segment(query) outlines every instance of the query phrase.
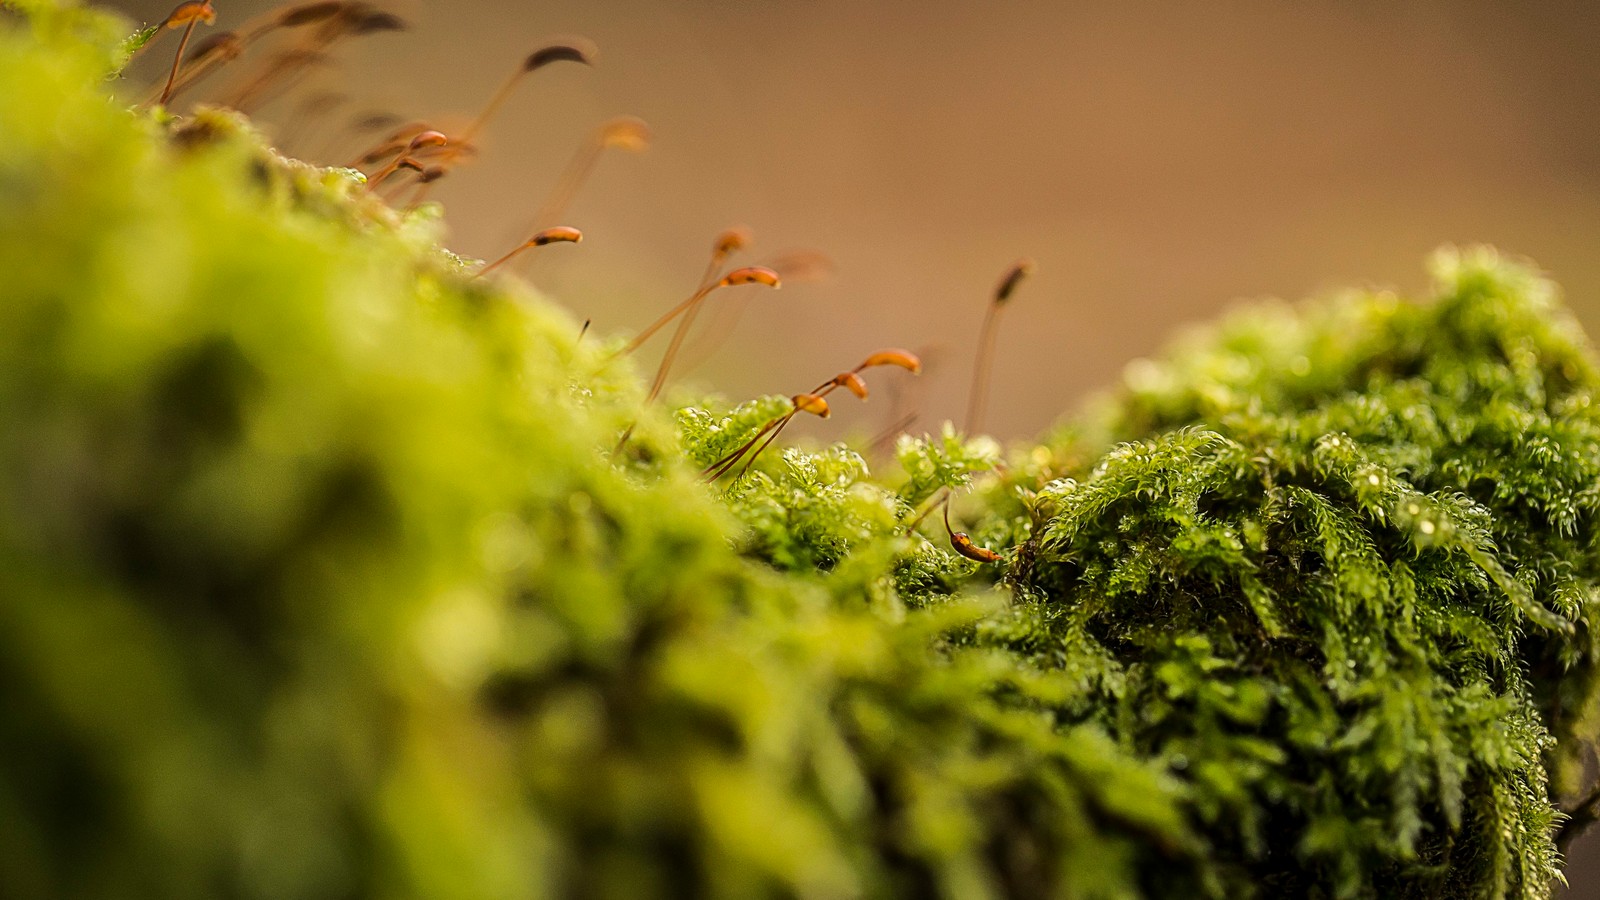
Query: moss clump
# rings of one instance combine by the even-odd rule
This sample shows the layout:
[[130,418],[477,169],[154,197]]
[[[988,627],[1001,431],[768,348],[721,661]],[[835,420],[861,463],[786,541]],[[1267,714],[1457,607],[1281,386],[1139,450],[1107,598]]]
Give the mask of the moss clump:
[[[1356,296],[1299,310],[1254,309],[1142,370],[1105,407],[1044,444],[1011,451],[947,432],[899,446],[899,473],[876,477],[849,448],[770,453],[726,496],[707,490],[695,473],[773,415],[774,400],[644,419],[627,459],[609,453],[643,399],[640,384],[548,302],[477,280],[436,244],[427,214],[404,220],[368,198],[352,175],[283,161],[224,113],[167,123],[108,102],[102,76],[116,63],[116,31],[83,9],[32,1],[27,24],[1,21],[0,98],[0,511],[0,886],[15,896],[305,897],[786,896],[1545,896],[1556,874],[1556,794],[1574,791],[1594,729],[1595,487],[1600,470],[1594,356],[1539,278],[1482,252],[1442,258],[1432,299]],[[909,524],[940,488],[961,488],[956,518],[1006,562],[981,568],[952,553],[936,526]]]
[[1027,636],[1042,664],[1075,657],[1109,667],[1108,677],[1088,694],[1096,718],[1136,753],[1185,765],[1209,840],[1271,892],[1466,896],[1538,893],[1555,861],[1545,836],[1555,822],[1547,764],[1559,789],[1577,788],[1587,738],[1593,735],[1596,485],[1600,483],[1600,420],[1593,406],[1597,377],[1591,349],[1540,278],[1482,251],[1436,259],[1437,293],[1422,303],[1362,295],[1305,310],[1251,309],[1161,364],[1137,370],[1108,427],[1121,444],[1085,471],[1041,487],[1035,506],[1041,526],[1024,543],[1017,581],[1033,617]]

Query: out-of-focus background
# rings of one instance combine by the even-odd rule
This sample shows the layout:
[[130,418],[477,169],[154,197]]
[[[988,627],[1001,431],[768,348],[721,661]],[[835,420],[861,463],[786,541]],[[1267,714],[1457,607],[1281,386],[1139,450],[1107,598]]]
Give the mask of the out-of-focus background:
[[[1442,242],[1488,242],[1538,261],[1560,281],[1591,332],[1600,330],[1600,15],[1584,0],[1415,2],[1040,3],[939,0],[869,4],[840,0],[610,0],[533,4],[504,0],[443,0],[394,6],[412,27],[353,43],[298,91],[258,111],[290,150],[319,162],[344,163],[364,144],[344,126],[376,111],[452,125],[466,121],[528,52],[550,37],[582,33],[602,50],[595,69],[558,64],[533,75],[485,136],[480,158],[437,184],[456,251],[491,258],[518,242],[570,156],[602,120],[627,112],[649,122],[655,141],[644,155],[607,154],[564,220],[587,233],[581,248],[548,248],[523,274],[603,331],[637,329],[693,290],[714,235],[738,223],[758,237],[749,262],[813,248],[833,259],[833,277],[773,294],[718,297],[747,314],[691,377],[733,397],[801,391],[881,345],[936,349],[921,425],[963,415],[976,333],[993,283],[1018,255],[1040,265],[1003,320],[988,427],[1005,438],[1034,434],[1186,323],[1206,319],[1242,297],[1301,297],[1353,283],[1424,289],[1423,258]],[[275,5],[265,0],[216,0],[219,29],[234,28]],[[882,402],[862,409],[843,403],[831,427],[870,433],[884,421]],[[177,41],[167,35],[134,70],[136,89],[158,79]],[[1600,897],[1600,864],[1572,868],[1573,897]],[[135,20],[159,21],[171,2],[113,2]],[[313,118],[304,101],[332,91],[348,98]],[[226,94],[225,80],[185,101]]]
[[[1590,325],[1600,325],[1600,33],[1600,12],[1581,0],[1518,4],[1490,2],[967,3],[945,0],[867,4],[842,0],[601,0],[531,4],[506,0],[443,0],[398,5],[412,30],[348,44],[337,66],[260,114],[291,137],[290,150],[345,163],[360,142],[327,138],[355,114],[381,110],[448,123],[470,117],[525,54],[551,35],[586,34],[602,51],[595,69],[556,64],[528,80],[487,135],[477,163],[439,183],[455,250],[492,258],[515,242],[572,153],[600,121],[625,112],[645,118],[656,137],[645,155],[607,155],[566,219],[588,234],[582,248],[551,248],[527,274],[600,330],[636,329],[691,291],[716,232],[742,222],[759,238],[751,262],[791,249],[820,248],[836,261],[833,280],[754,297],[732,338],[694,375],[731,396],[802,390],[880,344],[946,348],[928,385],[928,418],[960,417],[985,295],[1016,256],[1035,256],[1040,269],[1004,319],[989,426],[1002,436],[1030,435],[1185,322],[1206,319],[1238,298],[1302,295],[1367,282],[1422,289],[1422,258],[1441,242],[1488,242],[1535,259],[1559,278]],[[289,125],[300,99],[330,89],[352,95],[313,129]],[[267,0],[215,0],[222,30],[273,7]],[[149,52],[136,75],[153,81],[177,43],[170,35]],[[145,22],[166,16],[170,0],[113,3]],[[869,410],[841,409],[840,421],[870,424]]]

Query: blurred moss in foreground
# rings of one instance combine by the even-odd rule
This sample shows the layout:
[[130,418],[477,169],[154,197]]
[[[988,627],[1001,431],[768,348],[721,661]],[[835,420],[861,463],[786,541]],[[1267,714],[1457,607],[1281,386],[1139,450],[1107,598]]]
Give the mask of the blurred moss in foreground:
[[[166,123],[107,97],[119,32],[91,12],[34,0],[26,20],[0,22],[0,680],[0,895],[22,897],[337,897],[520,898],[586,896],[1545,897],[1557,872],[1558,796],[1576,796],[1595,724],[1596,513],[1600,500],[1600,423],[1594,355],[1542,279],[1483,250],[1440,256],[1435,297],[1351,296],[1304,308],[1254,308],[1131,372],[1113,399],[1042,445],[1002,450],[949,432],[900,443],[898,472],[875,476],[851,449],[771,452],[726,496],[705,488],[696,472],[782,407],[770,399],[646,418],[626,459],[610,451],[642,403],[641,383],[548,302],[479,280],[436,244],[427,212],[404,220],[368,196],[352,175],[280,160],[230,115]],[[935,518],[911,530],[916,508],[945,487],[958,488],[957,519],[1005,563],[981,568],[951,553]]]

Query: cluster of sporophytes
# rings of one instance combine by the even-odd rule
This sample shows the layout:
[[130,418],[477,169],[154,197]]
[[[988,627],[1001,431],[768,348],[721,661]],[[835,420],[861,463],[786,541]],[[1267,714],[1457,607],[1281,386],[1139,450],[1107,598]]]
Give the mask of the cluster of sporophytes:
[[[708,483],[708,469],[797,411],[818,411],[808,396],[659,408],[614,341],[584,340],[565,311],[438,248],[431,206],[399,215],[352,174],[279,158],[231,113],[175,119],[109,102],[103,77],[118,64],[115,27],[81,7],[36,1],[0,19],[0,676],[0,894],[45,897],[1069,896],[1545,897],[1558,877],[1563,802],[1578,798],[1596,726],[1596,516],[1600,501],[1600,376],[1593,352],[1544,279],[1483,249],[1440,255],[1432,297],[1353,294],[1301,307],[1253,307],[1129,372],[1125,385],[1042,444],[1006,449],[953,431],[900,439],[895,463],[876,473],[848,446],[754,453],[744,474]],[[951,547],[945,514],[996,561]]]

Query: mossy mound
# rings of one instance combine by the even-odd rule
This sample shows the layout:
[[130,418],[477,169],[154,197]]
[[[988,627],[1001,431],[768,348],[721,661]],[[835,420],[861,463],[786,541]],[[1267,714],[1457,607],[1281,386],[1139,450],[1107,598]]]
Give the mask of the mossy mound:
[[[900,442],[898,472],[875,476],[850,448],[772,452],[726,494],[704,486],[698,469],[757,430],[781,402],[645,416],[626,455],[611,451],[644,399],[640,381],[554,305],[488,279],[437,246],[428,211],[404,219],[368,196],[356,176],[278,159],[237,119],[217,111],[169,122],[110,100],[116,30],[85,9],[33,1],[0,29],[0,535],[0,895],[77,897],[1042,896],[1546,896],[1557,873],[1555,795],[1576,792],[1595,727],[1596,512],[1600,446],[1595,355],[1540,278],[1483,250],[1441,257],[1435,297],[1353,296],[1303,308],[1254,308],[1131,375],[1114,399],[1042,445],[1011,450],[948,433]],[[936,518],[913,528],[919,507],[944,488],[958,489],[957,518],[1005,561],[982,567],[952,553]]]

